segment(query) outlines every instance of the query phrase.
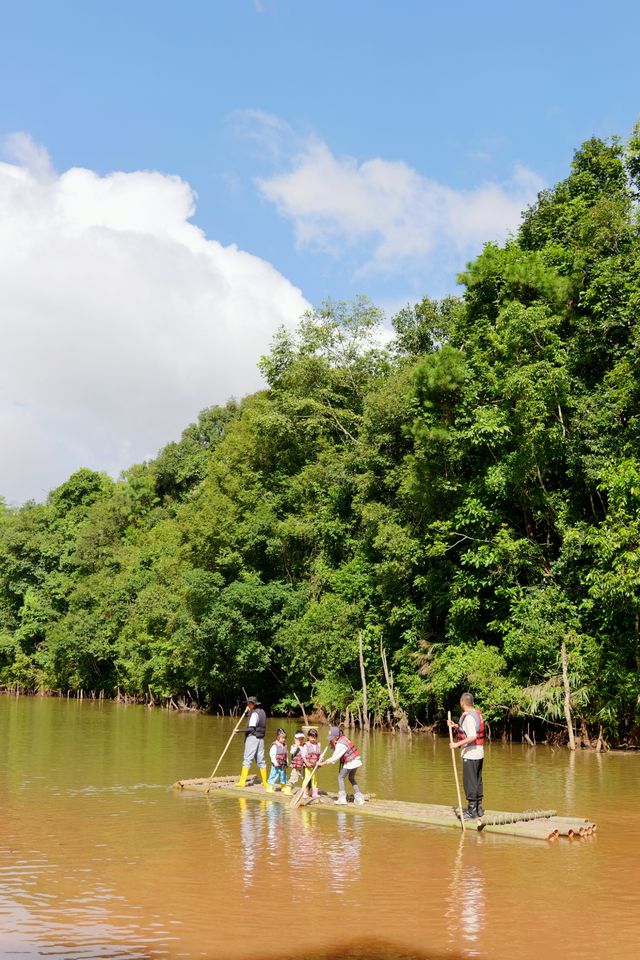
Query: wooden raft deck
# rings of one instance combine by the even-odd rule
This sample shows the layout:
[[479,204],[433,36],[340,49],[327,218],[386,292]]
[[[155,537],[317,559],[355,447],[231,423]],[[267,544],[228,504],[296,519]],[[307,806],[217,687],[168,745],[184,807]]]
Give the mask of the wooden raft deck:
[[[514,812],[501,812],[488,810],[480,820],[466,821],[466,829],[526,838],[552,841],[560,837],[575,839],[589,836],[596,832],[596,824],[585,819],[568,817],[557,817],[554,810]],[[311,806],[314,810],[343,811],[363,816],[374,817],[453,828],[460,831],[460,822],[453,807],[426,803],[413,803],[396,800],[381,800],[372,795],[364,794],[368,801],[362,805],[356,805],[350,802],[345,806],[335,806],[336,794],[322,792],[316,800],[305,798],[299,806]],[[206,778],[178,780],[173,786],[176,790],[196,792],[210,796],[243,797],[289,805],[293,795],[286,795],[277,790],[273,792],[266,792],[255,777],[250,777],[243,788],[233,786],[234,778],[218,777],[212,780]]]

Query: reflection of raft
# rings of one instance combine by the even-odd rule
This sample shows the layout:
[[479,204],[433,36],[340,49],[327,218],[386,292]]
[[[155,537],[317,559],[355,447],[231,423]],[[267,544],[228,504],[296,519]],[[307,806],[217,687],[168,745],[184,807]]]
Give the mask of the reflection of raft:
[[[596,824],[580,818],[557,817],[554,810],[534,810],[517,813],[487,811],[481,820],[466,822],[467,829],[527,838],[554,840],[560,835],[574,839],[595,834]],[[324,810],[353,812],[359,815],[455,828],[460,831],[460,824],[454,808],[441,805],[377,799],[371,796],[366,804],[359,806],[350,803],[346,806],[335,806],[336,794],[322,793],[316,800],[304,799],[302,805]],[[204,779],[179,780],[174,785],[175,789],[220,796],[235,796],[275,802],[288,805],[292,798],[279,792],[267,793],[258,782],[256,777],[250,777],[243,788],[233,786],[234,778],[218,777],[212,780]]]

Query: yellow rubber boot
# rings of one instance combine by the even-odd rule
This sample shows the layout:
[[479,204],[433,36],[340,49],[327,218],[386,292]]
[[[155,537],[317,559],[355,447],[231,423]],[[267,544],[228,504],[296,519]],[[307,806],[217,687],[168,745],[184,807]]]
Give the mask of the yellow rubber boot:
[[233,786],[240,787],[244,787],[249,773],[249,768],[243,766],[241,770],[240,778]]
[[262,785],[263,787],[268,788],[267,777],[267,772],[266,768],[260,768],[260,773]]
[[282,789],[281,792],[286,795],[290,795],[291,793],[291,788],[289,785],[285,785]]

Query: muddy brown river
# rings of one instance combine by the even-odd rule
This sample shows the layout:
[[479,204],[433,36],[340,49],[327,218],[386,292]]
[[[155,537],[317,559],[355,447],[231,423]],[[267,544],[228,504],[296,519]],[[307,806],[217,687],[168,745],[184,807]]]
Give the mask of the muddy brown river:
[[[234,725],[231,720],[113,704],[0,696],[0,956],[27,958],[206,958],[210,960],[341,958],[388,960],[447,958],[602,960],[640,957],[640,755],[617,753],[599,755],[494,743],[486,749],[485,803],[493,809],[553,808],[597,821],[597,835],[578,841],[534,841],[371,819],[339,811],[291,810],[277,803],[176,793],[170,786],[177,778],[209,775]],[[447,740],[376,734],[357,738],[363,754],[362,787],[383,797],[454,804],[456,800]],[[239,770],[241,741],[231,747],[220,773]],[[320,787],[335,789],[335,767],[321,772]]]

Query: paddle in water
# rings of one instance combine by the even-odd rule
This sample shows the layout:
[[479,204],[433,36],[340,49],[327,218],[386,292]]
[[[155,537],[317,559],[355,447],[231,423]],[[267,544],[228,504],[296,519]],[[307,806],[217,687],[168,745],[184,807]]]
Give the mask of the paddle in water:
[[[453,765],[458,802],[459,816],[463,832],[465,832],[465,823],[463,815],[463,811],[461,797],[457,765],[455,755],[453,750],[451,750],[451,754]],[[450,744],[453,744],[453,736],[452,727],[451,712],[448,710],[448,725]]]
[[307,770],[304,776],[302,786],[291,802],[291,807],[297,807],[301,801],[307,787],[323,758],[328,748],[326,746],[315,765]]
[[248,710],[246,706],[245,709],[241,715],[224,749],[221,754],[209,779],[211,781],[214,777],[226,753]]

